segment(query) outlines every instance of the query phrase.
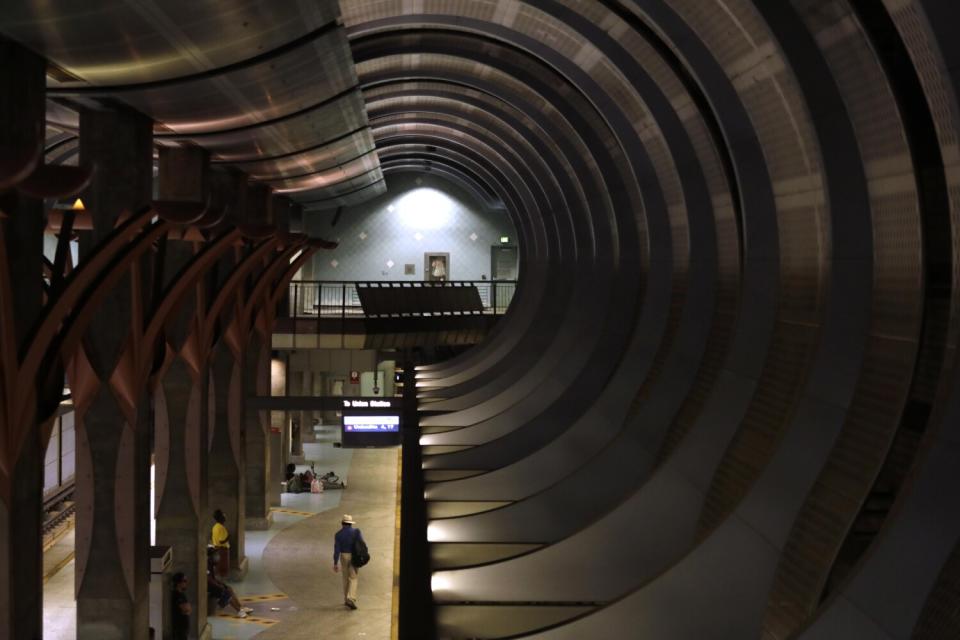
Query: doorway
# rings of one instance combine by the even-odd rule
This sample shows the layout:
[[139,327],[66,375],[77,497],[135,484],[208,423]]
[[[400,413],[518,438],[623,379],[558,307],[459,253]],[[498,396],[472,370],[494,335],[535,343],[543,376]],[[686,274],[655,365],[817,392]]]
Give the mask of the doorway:
[[491,280],[516,280],[518,269],[518,248],[514,245],[493,245],[491,248]]

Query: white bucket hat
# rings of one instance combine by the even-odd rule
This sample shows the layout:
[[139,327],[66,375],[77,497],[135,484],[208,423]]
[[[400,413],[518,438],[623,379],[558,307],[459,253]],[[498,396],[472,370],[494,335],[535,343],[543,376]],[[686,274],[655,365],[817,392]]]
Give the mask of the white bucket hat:
[[352,516],[347,514],[344,514],[341,520],[342,524],[351,524],[351,525],[355,524],[355,522]]

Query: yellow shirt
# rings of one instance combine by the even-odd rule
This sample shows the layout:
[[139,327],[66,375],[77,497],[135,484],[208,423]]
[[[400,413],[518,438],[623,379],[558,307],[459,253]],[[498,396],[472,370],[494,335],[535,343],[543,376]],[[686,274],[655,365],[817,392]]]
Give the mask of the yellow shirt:
[[225,526],[219,523],[215,523],[212,528],[211,543],[214,547],[223,548],[229,548],[229,533]]

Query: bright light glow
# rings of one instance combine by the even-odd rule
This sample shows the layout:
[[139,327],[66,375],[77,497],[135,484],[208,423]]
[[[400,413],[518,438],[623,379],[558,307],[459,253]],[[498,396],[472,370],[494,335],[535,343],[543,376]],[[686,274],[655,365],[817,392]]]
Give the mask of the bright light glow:
[[303,249],[302,249],[298,251],[289,259],[289,264],[293,264],[300,256],[303,252]]
[[421,230],[439,229],[451,223],[456,206],[455,201],[445,194],[432,188],[420,188],[409,192],[401,197],[396,204],[401,222],[410,228]]
[[81,198],[78,197],[71,206],[71,210],[78,211],[85,211],[85,206]]
[[395,206],[392,204],[391,203],[388,207],[388,211],[392,213],[393,212],[395,211]]
[[438,591],[443,591],[451,589],[452,585],[452,582],[449,577],[441,573],[434,573],[431,577],[431,591],[435,593]]
[[436,438],[429,434],[427,435],[422,435],[418,443],[422,446],[426,446],[437,445]]
[[510,240],[508,236],[501,236],[500,238],[500,242],[503,244],[505,244],[509,243]]
[[427,530],[427,538],[429,542],[439,542],[448,541],[449,537],[446,533],[443,523],[439,521],[433,521],[428,523]]
[[155,515],[156,511],[155,506],[155,464],[151,464],[150,469],[150,515],[151,521],[150,536],[151,546],[156,545],[156,522]]

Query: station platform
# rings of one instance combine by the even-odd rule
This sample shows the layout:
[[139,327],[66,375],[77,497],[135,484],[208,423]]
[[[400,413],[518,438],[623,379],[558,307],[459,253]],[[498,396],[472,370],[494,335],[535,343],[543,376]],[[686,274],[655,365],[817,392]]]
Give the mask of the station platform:
[[[246,531],[245,549],[249,570],[243,581],[230,583],[243,603],[254,610],[246,619],[237,618],[229,607],[208,615],[214,640],[291,639],[326,637],[361,637],[367,640],[390,640],[394,622],[395,546],[398,536],[397,508],[398,504],[399,451],[395,449],[340,450],[327,443],[304,443],[304,463],[313,463],[318,473],[333,471],[348,483],[345,490],[329,490],[319,494],[282,494],[281,506],[274,508],[272,528],[265,531]],[[358,611],[352,611],[344,607],[340,575],[332,571],[333,538],[343,513],[352,514],[370,549],[371,562],[360,571]],[[73,640],[75,636],[74,565],[72,559],[50,575],[44,590],[44,640]]]

